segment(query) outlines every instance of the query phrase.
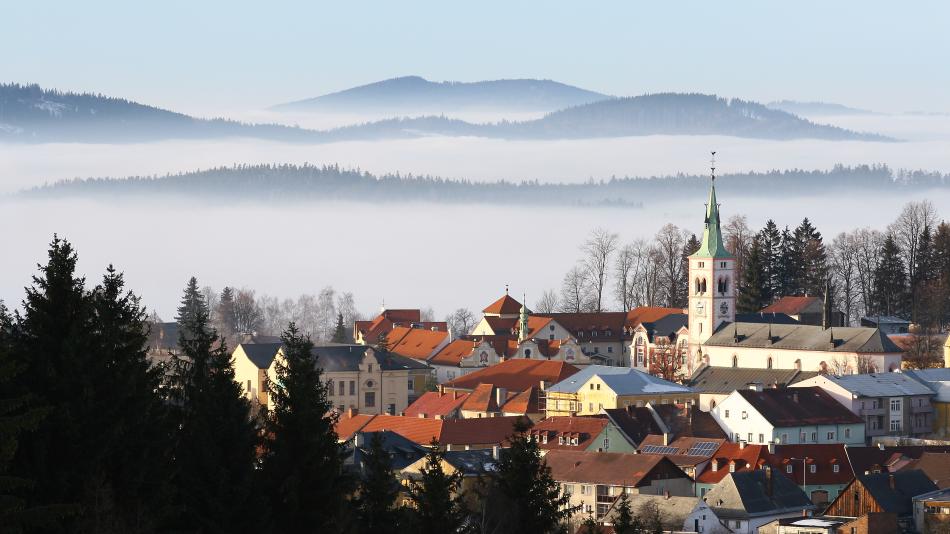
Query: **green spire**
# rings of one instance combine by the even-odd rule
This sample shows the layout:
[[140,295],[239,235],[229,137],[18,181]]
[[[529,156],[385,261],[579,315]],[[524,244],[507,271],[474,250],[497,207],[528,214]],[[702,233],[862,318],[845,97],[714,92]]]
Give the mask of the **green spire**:
[[718,206],[715,189],[715,164],[713,159],[712,174],[712,180],[706,212],[705,225],[703,236],[700,248],[690,256],[696,257],[711,258],[731,258],[733,256],[724,246],[720,225],[720,219]]

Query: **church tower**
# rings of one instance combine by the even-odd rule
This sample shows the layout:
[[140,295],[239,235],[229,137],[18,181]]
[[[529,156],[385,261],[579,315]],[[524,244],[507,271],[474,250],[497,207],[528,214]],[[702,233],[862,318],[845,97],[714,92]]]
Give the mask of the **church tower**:
[[689,339],[690,353],[699,358],[701,346],[723,322],[735,322],[736,288],[735,257],[725,248],[720,223],[720,218],[715,189],[715,152],[713,152],[711,184],[705,218],[705,226],[700,248],[688,257],[689,331]]

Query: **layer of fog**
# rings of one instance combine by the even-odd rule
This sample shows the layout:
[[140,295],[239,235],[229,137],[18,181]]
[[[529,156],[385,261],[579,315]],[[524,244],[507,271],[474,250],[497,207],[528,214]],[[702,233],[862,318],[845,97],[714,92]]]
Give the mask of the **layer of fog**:
[[[481,310],[509,284],[515,294],[527,293],[530,304],[546,289],[559,287],[562,275],[580,255],[577,248],[591,228],[600,226],[619,233],[624,240],[652,236],[667,221],[701,233],[704,207],[701,202],[672,199],[664,202],[647,202],[645,209],[599,208],[552,208],[472,206],[339,204],[284,208],[209,206],[128,202],[109,204],[90,201],[29,201],[8,199],[0,203],[0,227],[5,228],[0,266],[0,299],[17,306],[38,262],[44,261],[47,244],[54,232],[74,242],[80,254],[80,270],[94,283],[110,261],[127,274],[127,283],[165,318],[173,317],[182,286],[189,276],[196,275],[201,284],[246,286],[281,298],[316,292],[327,285],[354,293],[361,311],[374,312],[384,300],[389,307],[434,307],[439,317],[460,306]],[[720,198],[724,219],[739,212],[748,215],[750,227],[759,228],[769,216],[782,225],[795,225],[807,215],[829,240],[839,232],[866,225],[881,229],[894,219],[905,202],[923,198],[918,194],[874,196],[857,193],[853,195],[815,196],[787,199]],[[928,195],[942,217],[950,218],[949,191]]]
[[431,111],[409,111],[397,113],[382,111],[357,113],[353,112],[310,112],[258,110],[229,112],[223,115],[227,118],[250,123],[273,123],[310,129],[323,130],[364,123],[396,118],[439,115],[472,123],[491,123],[505,120],[512,121],[526,121],[542,117],[546,113],[537,111],[485,110],[446,111],[441,113],[435,113]]

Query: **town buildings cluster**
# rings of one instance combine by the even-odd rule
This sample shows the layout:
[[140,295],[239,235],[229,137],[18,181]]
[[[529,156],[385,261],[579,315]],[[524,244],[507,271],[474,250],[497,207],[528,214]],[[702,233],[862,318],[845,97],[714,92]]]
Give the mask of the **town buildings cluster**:
[[[395,469],[408,478],[417,472],[426,444],[435,443],[446,452],[447,466],[477,478],[507,444],[515,420],[530,421],[529,433],[570,504],[609,529],[619,495],[626,494],[635,507],[648,503],[660,510],[666,529],[690,532],[781,533],[950,532],[950,440],[950,384],[950,369],[904,370],[900,328],[889,332],[880,317],[851,328],[827,298],[786,296],[755,314],[736,313],[736,259],[724,246],[714,183],[710,188],[701,245],[688,259],[689,296],[687,309],[652,307],[601,313],[535,313],[507,292],[489,304],[470,332],[451,332],[444,322],[423,322],[418,309],[385,309],[374,319],[353,324],[353,343],[317,345],[313,348],[336,413],[338,438],[356,451],[372,433],[387,433]],[[266,408],[276,362],[283,356],[281,343],[248,341],[234,349],[235,377],[255,405]]]

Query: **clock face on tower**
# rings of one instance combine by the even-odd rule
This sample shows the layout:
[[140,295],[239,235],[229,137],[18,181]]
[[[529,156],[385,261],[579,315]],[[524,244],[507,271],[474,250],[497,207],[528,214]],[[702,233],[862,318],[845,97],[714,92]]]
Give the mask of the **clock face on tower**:
[[723,315],[727,315],[729,308],[728,303],[726,302],[722,302],[720,306],[720,314]]
[[698,316],[704,316],[704,310],[705,310],[703,302],[697,302],[696,305],[696,312]]

